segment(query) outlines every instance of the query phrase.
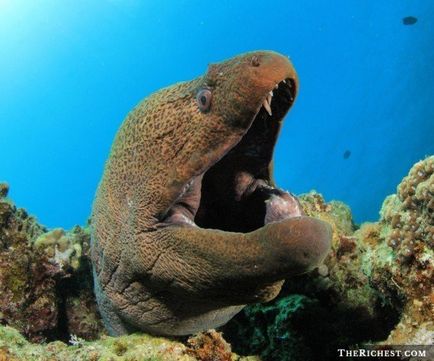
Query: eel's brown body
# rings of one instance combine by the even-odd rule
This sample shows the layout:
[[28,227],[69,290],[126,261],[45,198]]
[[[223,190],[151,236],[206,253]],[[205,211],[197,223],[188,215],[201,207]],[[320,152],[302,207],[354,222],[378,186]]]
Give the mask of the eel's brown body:
[[331,228],[322,221],[304,216],[295,197],[274,187],[271,177],[272,152],[284,116],[293,103],[298,86],[296,73],[287,58],[273,52],[259,51],[241,55],[221,63],[211,65],[205,75],[189,82],[179,83],[152,94],[129,113],[117,134],[94,202],[92,218],[92,258],[97,299],[102,316],[110,334],[122,334],[138,330],[165,335],[183,335],[222,325],[247,304],[269,300],[277,295],[285,278],[310,270],[323,260],[330,246]]

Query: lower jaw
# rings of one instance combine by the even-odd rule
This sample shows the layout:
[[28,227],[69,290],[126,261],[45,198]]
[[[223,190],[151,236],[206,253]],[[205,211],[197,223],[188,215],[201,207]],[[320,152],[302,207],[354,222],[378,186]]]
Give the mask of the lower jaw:
[[[225,201],[220,201],[225,194],[214,198],[210,201],[205,198],[200,200],[203,195],[196,195],[194,191],[186,193],[172,208],[169,216],[164,223],[166,225],[172,225],[192,227],[199,227],[209,229],[216,229],[224,231],[246,233],[260,228],[267,224],[284,220],[289,218],[298,217],[304,215],[302,208],[297,198],[290,193],[273,187],[267,184],[264,180],[258,179],[253,182],[242,194],[235,197],[230,197]],[[200,192],[202,177],[198,177],[195,181],[201,183],[190,186],[196,192]],[[199,197],[200,204],[198,208],[188,206],[192,199],[197,201]]]

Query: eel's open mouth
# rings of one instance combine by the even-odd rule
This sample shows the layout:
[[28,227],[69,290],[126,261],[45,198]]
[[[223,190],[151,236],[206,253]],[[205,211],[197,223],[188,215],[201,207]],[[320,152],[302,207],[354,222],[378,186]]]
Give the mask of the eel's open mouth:
[[249,232],[259,228],[268,223],[279,221],[283,219],[302,215],[303,212],[295,196],[274,187],[271,177],[271,164],[274,146],[276,142],[283,118],[293,103],[296,95],[296,82],[292,79],[288,78],[279,82],[275,87],[265,94],[262,103],[258,105],[258,110],[250,127],[236,146],[205,172],[189,181],[166,215],[163,223],[167,225],[174,224],[188,226],[196,226],[235,232]]

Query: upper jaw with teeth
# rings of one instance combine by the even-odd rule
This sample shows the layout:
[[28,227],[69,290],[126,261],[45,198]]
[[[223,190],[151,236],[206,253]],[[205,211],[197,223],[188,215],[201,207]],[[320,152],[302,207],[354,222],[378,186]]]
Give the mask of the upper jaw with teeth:
[[[270,116],[272,116],[271,103],[273,95],[273,90],[271,90],[267,95],[263,101],[262,105]],[[275,84],[274,89],[278,89],[279,85],[277,84]],[[284,80],[281,81],[286,84],[286,81]]]
[[271,105],[271,101],[273,96],[273,92],[271,90],[267,95],[262,104],[269,115],[272,116]]

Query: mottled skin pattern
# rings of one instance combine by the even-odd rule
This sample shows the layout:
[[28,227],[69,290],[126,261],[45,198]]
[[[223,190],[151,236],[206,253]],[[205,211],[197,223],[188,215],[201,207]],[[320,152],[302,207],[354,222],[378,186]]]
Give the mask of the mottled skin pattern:
[[[267,224],[249,232],[234,232],[202,228],[180,222],[167,221],[168,215],[192,178],[202,174],[237,144],[249,128],[267,93],[282,79],[291,79],[298,86],[296,74],[287,58],[272,52],[256,52],[241,55],[224,62],[211,65],[205,75],[192,81],[179,83],[159,91],[146,98],[129,113],[117,134],[95,198],[92,217],[92,255],[97,301],[106,326],[111,334],[122,334],[140,330],[155,334],[170,335],[183,335],[222,325],[243,308],[245,304],[270,300],[276,296],[285,278],[313,269],[325,256],[330,246],[330,229],[327,224],[313,218],[301,216]],[[212,103],[208,112],[199,110],[195,94],[204,87],[212,90]],[[270,167],[266,167],[264,178],[269,177]]]

